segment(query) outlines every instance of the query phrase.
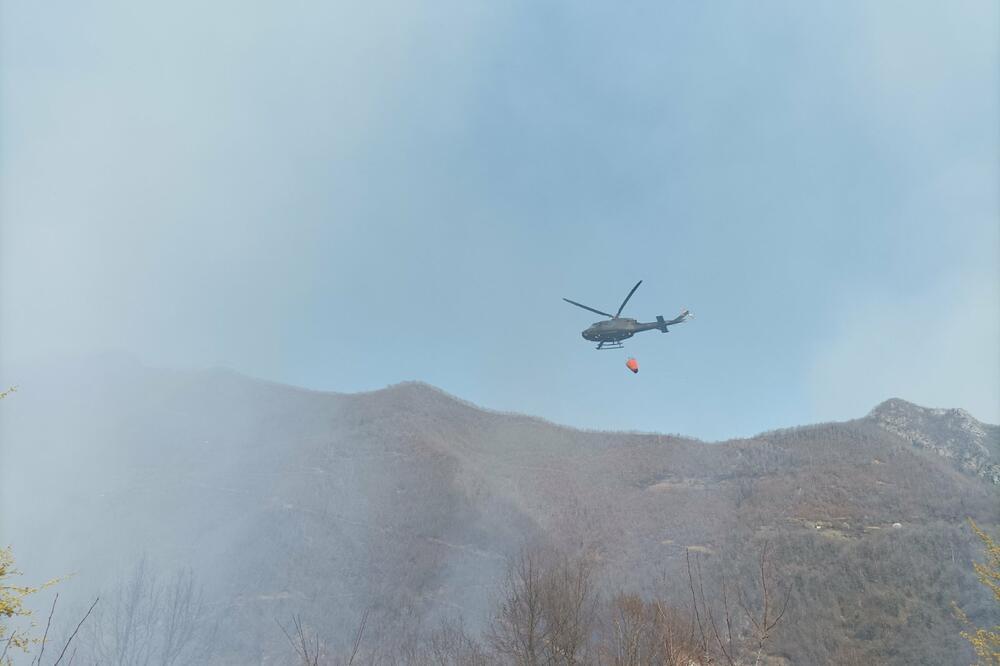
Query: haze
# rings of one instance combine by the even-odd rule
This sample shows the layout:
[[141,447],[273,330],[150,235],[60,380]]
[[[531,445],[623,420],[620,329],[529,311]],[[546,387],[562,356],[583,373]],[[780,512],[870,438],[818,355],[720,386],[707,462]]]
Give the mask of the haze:
[[[984,563],[1000,528],[1000,7],[998,2],[601,3],[555,2],[32,2],[0,0],[0,499],[0,664],[58,664],[60,647],[73,663],[134,665],[439,664],[969,664],[980,648],[972,628],[1000,626]],[[611,313],[641,278],[624,314],[646,322],[690,308],[695,320],[628,339],[624,350],[598,351],[579,334],[599,317],[562,301],[565,297]],[[13,616],[8,599],[24,596],[32,617]],[[50,589],[17,588],[66,575]]]

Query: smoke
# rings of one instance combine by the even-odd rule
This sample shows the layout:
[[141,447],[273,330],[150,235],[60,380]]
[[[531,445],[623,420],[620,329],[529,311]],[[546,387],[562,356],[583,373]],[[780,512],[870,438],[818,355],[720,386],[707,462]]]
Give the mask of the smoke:
[[891,397],[900,397],[929,407],[963,407],[982,421],[1000,424],[1000,347],[995,342],[1000,339],[1000,278],[995,271],[961,273],[954,279],[902,300],[889,294],[882,294],[842,307],[843,315],[833,337],[816,357],[810,375],[815,409],[825,420],[844,419],[860,416],[881,400]]

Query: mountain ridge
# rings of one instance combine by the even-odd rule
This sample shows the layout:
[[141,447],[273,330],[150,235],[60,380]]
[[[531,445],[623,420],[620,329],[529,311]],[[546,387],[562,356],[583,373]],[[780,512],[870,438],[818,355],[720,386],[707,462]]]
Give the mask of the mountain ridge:
[[[944,663],[964,649],[943,596],[960,601],[974,619],[988,612],[967,565],[975,545],[961,524],[969,516],[991,529],[1000,524],[998,487],[947,458],[883,427],[871,414],[851,421],[801,426],[713,444],[665,434],[578,430],[533,417],[487,410],[423,382],[407,382],[359,394],[304,390],[227,371],[169,371],[143,367],[77,370],[26,377],[16,399],[3,404],[4,465],[0,469],[4,529],[25,562],[53,571],[79,570],[80,587],[101,588],[111,584],[122,567],[107,564],[146,553],[166,564],[193,566],[220,607],[229,608],[232,663],[247,663],[239,645],[258,635],[267,654],[281,654],[283,636],[274,634],[274,617],[295,613],[324,620],[324,634],[334,643],[349,636],[359,612],[374,604],[387,627],[403,608],[422,623],[460,611],[473,630],[483,629],[506,558],[530,541],[561,549],[585,548],[599,556],[606,588],[647,591],[665,575],[679,604],[684,598],[683,556],[695,547],[712,571],[743,572],[766,540],[796,585],[788,628],[774,645],[791,663],[834,663],[857,651],[871,663]],[[945,428],[948,415],[891,399],[871,410],[904,409],[931,443],[971,431]],[[35,497],[30,516],[10,509],[20,497]],[[32,477],[12,471],[46,469],[44,493]],[[933,631],[907,624],[915,616],[936,624]]]

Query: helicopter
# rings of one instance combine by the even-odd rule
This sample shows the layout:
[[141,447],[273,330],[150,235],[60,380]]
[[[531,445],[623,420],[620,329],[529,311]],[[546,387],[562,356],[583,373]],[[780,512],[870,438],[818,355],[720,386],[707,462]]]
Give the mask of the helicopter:
[[597,322],[582,332],[582,337],[589,341],[598,342],[596,349],[600,350],[624,348],[622,341],[630,338],[637,333],[649,330],[659,330],[664,333],[668,332],[668,326],[683,323],[694,316],[685,308],[675,319],[665,320],[663,316],[657,316],[655,322],[643,323],[631,318],[619,317],[622,311],[629,300],[642,283],[641,279],[630,291],[615,314],[613,315],[565,298],[563,300],[573,305],[610,318],[610,320]]

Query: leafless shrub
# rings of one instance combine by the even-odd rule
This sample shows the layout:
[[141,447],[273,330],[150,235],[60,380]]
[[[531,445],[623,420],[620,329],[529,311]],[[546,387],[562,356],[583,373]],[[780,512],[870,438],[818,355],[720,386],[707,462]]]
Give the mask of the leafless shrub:
[[422,638],[411,663],[415,666],[487,666],[496,662],[487,652],[484,647],[467,633],[461,620],[448,620]]
[[691,605],[687,609],[660,596],[649,598],[621,592],[605,603],[599,603],[592,560],[584,556],[574,557],[540,549],[524,548],[510,562],[500,587],[500,595],[483,644],[468,634],[460,620],[445,621],[431,631],[422,630],[419,621],[383,625],[377,621],[373,630],[367,631],[369,612],[364,612],[348,652],[332,655],[318,636],[306,628],[299,617],[293,617],[291,628],[281,627],[301,666],[351,666],[364,663],[391,666],[486,666],[490,664],[516,664],[520,666],[573,666],[584,663],[605,666],[684,666],[724,664],[731,666],[759,665],[765,660],[768,644],[785,616],[791,589],[779,577],[767,542],[760,551],[751,580],[733,580],[722,574],[709,576],[698,553],[688,553],[686,572]]
[[683,613],[668,605],[661,599],[645,600],[638,596],[619,593],[607,607],[604,636],[598,651],[600,663],[612,666],[688,666],[698,663],[699,652],[698,645],[691,638],[691,622],[683,617]]
[[[398,662],[401,655],[388,655],[381,652],[376,647],[363,656],[362,647],[367,638],[371,608],[367,608],[362,614],[349,650],[344,654],[336,654],[329,649],[319,633],[307,627],[298,614],[291,617],[291,626],[287,627],[275,618],[277,624],[296,655],[299,666],[351,666],[362,663]],[[403,657],[403,663],[415,663],[415,659]]]
[[288,630],[285,626],[278,622],[279,627],[296,653],[301,666],[320,666],[320,661],[324,656],[324,647],[318,635],[309,636],[299,616],[295,614],[292,618],[292,631]]

